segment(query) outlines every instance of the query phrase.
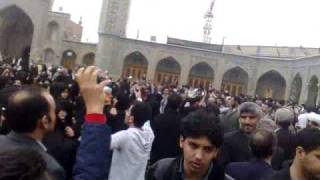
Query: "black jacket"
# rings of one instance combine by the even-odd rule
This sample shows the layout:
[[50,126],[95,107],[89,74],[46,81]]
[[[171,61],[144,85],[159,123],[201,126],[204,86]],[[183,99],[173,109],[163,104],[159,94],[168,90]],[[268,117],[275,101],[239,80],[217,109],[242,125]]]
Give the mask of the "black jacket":
[[267,180],[291,180],[290,173],[290,168],[288,167],[283,169],[282,170],[277,172],[277,173]]
[[56,122],[56,127],[54,131],[47,134],[43,140],[43,144],[47,147],[47,151],[51,156],[55,158],[60,165],[65,169],[67,179],[71,179],[72,177],[72,172],[75,161],[76,150],[77,150],[78,145],[78,141],[74,138],[67,137],[65,134],[65,127],[62,123]]
[[[146,175],[146,180],[183,180],[182,175],[180,171],[181,167],[181,158],[166,158],[168,159],[163,159],[157,162],[149,168],[149,169]],[[211,170],[209,172],[206,180],[224,180],[224,171],[215,163],[213,163],[212,166]]]
[[169,109],[163,114],[161,114],[156,117],[151,123],[152,128],[155,136],[155,138],[153,142],[151,154],[151,164],[152,164],[157,161],[164,158],[172,158],[178,156],[180,151],[179,145],[180,129],[180,125],[181,117],[178,112],[171,109]]
[[285,167],[288,163],[289,162],[293,160],[295,151],[295,145],[293,139],[295,139],[295,135],[292,133],[287,129],[280,129],[276,131],[277,139],[277,147],[274,151],[272,159],[272,165],[273,169],[278,170],[279,170]]
[[253,158],[253,156],[249,148],[249,136],[240,130],[237,130],[226,134],[224,138],[224,142],[222,147],[218,155],[218,160],[220,164],[224,166],[232,162],[239,162],[248,161]]
[[263,180],[267,178],[272,176],[274,173],[274,171],[270,165],[263,160],[251,160],[253,161],[245,162],[241,162],[231,163],[226,167],[225,172],[232,177],[237,180]]
[[8,135],[4,136],[0,136],[0,143],[1,151],[4,151],[19,148],[29,148],[33,149],[37,151],[41,154],[45,161],[47,165],[47,167],[49,174],[53,176],[55,179],[60,180],[65,180],[65,174],[64,170],[56,160],[45,151],[37,141],[33,139],[14,132],[13,131],[8,134]]

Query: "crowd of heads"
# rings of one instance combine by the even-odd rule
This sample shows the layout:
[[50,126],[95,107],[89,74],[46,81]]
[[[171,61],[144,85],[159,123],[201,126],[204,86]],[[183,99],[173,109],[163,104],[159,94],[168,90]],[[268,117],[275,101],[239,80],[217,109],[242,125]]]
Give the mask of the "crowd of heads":
[[[106,98],[105,105],[105,112],[106,116],[122,122],[109,122],[114,133],[132,126],[142,128],[147,121],[152,120],[160,114],[172,111],[181,114],[179,145],[189,171],[195,174],[205,174],[213,160],[217,159],[224,143],[224,135],[228,133],[228,128],[235,123],[238,129],[249,137],[249,147],[253,156],[258,159],[268,159],[272,157],[279,146],[288,146],[290,139],[277,139],[276,129],[290,130],[295,137],[292,143],[292,150],[294,165],[303,167],[308,176],[319,178],[320,174],[319,152],[320,144],[320,125],[318,117],[310,113],[317,113],[317,109],[304,106],[300,106],[295,103],[274,100],[270,98],[251,97],[243,94],[235,95],[223,90],[219,91],[212,87],[196,87],[184,86],[180,87],[170,84],[154,84],[144,78],[136,80],[125,78],[114,81],[106,71],[98,76],[98,83],[107,79],[110,81],[104,89],[105,95],[113,98]],[[1,109],[0,130],[3,135],[12,130],[18,133],[31,133],[36,131],[41,135],[57,130],[62,130],[63,135],[75,141],[80,137],[81,127],[86,110],[78,85],[75,80],[73,72],[64,68],[44,65],[32,65],[28,71],[18,68],[13,64],[2,63],[0,69],[0,101]],[[45,164],[39,155],[31,151],[17,151],[0,153],[0,180],[1,179],[19,178],[18,173],[27,179],[46,177]],[[236,113],[236,120],[227,125],[224,117],[228,117],[229,113]],[[28,161],[24,158],[14,159],[14,156],[25,157],[32,157],[32,161]],[[306,120],[299,120],[299,115],[306,115]],[[11,162],[5,166],[1,165],[5,161]],[[20,169],[26,171],[20,173]],[[77,152],[73,149],[73,153]]]

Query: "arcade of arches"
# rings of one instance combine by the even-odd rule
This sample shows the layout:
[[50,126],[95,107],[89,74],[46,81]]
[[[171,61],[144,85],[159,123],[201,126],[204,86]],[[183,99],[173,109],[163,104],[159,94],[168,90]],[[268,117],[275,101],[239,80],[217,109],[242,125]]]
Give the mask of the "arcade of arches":
[[248,82],[248,75],[243,69],[239,67],[236,67],[229,70],[225,73],[223,77],[221,89],[224,90],[228,91],[230,94],[235,95],[246,94],[247,90]]
[[207,88],[213,83],[214,75],[214,70],[206,63],[200,63],[193,66],[190,71],[189,78],[189,85],[193,87],[203,87]]
[[154,81],[155,79],[155,84],[160,85],[166,85],[164,86],[173,85],[178,85],[179,83],[180,75],[181,71],[181,67],[179,63],[173,58],[172,57],[168,57],[168,58],[163,59],[157,64],[155,76]]
[[13,57],[19,58],[23,59],[22,63],[28,65],[28,63],[33,35],[34,27],[32,21],[29,17],[24,11],[19,8],[15,6],[12,6],[0,11],[0,51],[5,60],[9,62],[11,61]]
[[[272,70],[260,76],[260,77],[257,81],[255,93],[260,97],[265,98],[271,98],[279,100],[284,100],[287,86],[286,81],[280,73],[274,70]],[[153,80],[156,85],[178,85],[181,74],[181,65],[172,57],[167,57],[167,58],[160,60],[156,66],[155,73]],[[221,86],[221,90],[226,90],[233,95],[248,94],[249,75],[245,70],[240,67],[235,67],[226,71],[223,76]],[[125,57],[122,74],[123,79],[130,76],[134,79],[138,79],[146,76],[148,69],[148,61],[144,55],[138,51],[130,54]],[[211,66],[204,62],[201,62],[191,67],[188,79],[188,84],[193,87],[209,87],[214,81],[214,70]],[[290,86],[289,99],[292,102],[299,102],[302,89],[302,79],[299,73],[294,78]],[[308,97],[310,103],[315,104],[318,93],[317,85],[319,80],[315,77],[310,81]]]
[[272,70],[262,75],[259,79],[257,84],[256,93],[259,97],[268,98],[272,98],[278,100],[284,100],[285,98],[286,82],[284,78],[276,71]]
[[122,77],[125,78],[129,77],[130,76],[134,79],[138,79],[146,76],[147,71],[148,67],[148,62],[146,58],[139,52],[135,52],[133,53],[132,53],[127,56],[126,57],[124,61]]

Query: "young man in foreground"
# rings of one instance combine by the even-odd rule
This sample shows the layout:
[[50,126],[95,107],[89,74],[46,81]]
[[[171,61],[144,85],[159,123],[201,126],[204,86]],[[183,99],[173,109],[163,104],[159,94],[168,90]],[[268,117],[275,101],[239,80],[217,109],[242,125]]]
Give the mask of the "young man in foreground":
[[218,123],[218,118],[202,110],[199,110],[190,114],[182,120],[180,136],[180,147],[183,153],[181,157],[175,158],[169,158],[160,160],[150,167],[146,179],[151,180],[187,180],[185,179],[203,180],[216,179],[214,180],[224,179],[224,173],[218,167],[215,162],[216,157],[220,147],[223,142],[223,134],[222,129]]

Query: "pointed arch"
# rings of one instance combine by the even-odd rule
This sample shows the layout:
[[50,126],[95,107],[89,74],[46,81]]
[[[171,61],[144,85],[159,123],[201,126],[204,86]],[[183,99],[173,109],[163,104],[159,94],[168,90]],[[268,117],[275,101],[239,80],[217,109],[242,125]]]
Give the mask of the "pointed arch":
[[301,93],[302,85],[302,79],[299,73],[297,73],[293,80],[291,84],[289,99],[288,100],[293,103],[299,103]]
[[235,95],[246,94],[247,92],[248,81],[249,77],[247,72],[243,69],[241,67],[237,66],[225,72],[223,76],[221,88],[223,90],[229,91],[230,94]]
[[180,77],[181,71],[181,67],[179,63],[172,57],[168,57],[159,61],[156,67],[155,80],[156,84],[167,85],[178,85]]
[[213,83],[214,77],[214,71],[212,67],[208,64],[206,62],[203,62],[196,64],[193,66],[192,67],[189,74],[189,85],[193,87],[208,87]]
[[268,98],[272,98],[278,100],[284,100],[285,93],[286,87],[286,81],[283,77],[278,71],[272,70],[271,70],[262,75],[258,80],[257,84],[256,93],[259,97]]
[[22,58],[22,64],[29,65],[29,58],[34,30],[34,25],[29,15],[21,8],[15,5],[12,5],[0,10],[0,51],[5,60],[9,62],[11,61],[13,57]]
[[69,49],[70,50],[65,50],[62,55],[61,66],[62,64],[65,68],[69,69],[71,69],[75,68],[77,58],[77,54],[73,50]]
[[318,97],[318,89],[319,81],[317,76],[313,75],[310,80],[308,84],[308,93],[307,100],[306,104],[310,106],[316,106],[316,102]]
[[88,66],[96,64],[95,63],[95,53],[91,52],[92,53],[88,53],[83,56],[82,60],[82,64],[87,65]]
[[141,52],[137,51],[135,51],[126,56],[124,60],[122,76],[124,78],[126,78],[130,76],[134,79],[136,79],[145,78],[147,73],[149,63],[147,59]]

